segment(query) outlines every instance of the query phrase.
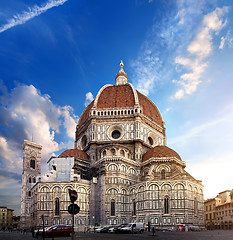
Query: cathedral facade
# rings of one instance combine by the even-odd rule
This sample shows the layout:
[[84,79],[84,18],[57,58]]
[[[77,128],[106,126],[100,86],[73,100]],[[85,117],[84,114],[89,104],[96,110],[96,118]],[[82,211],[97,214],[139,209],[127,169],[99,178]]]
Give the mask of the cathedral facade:
[[[76,128],[74,148],[66,150],[59,156],[48,161],[49,173],[43,177],[38,175],[34,184],[23,181],[22,196],[26,196],[30,206],[27,215],[23,211],[23,219],[30,219],[30,225],[39,226],[43,217],[45,225],[60,224],[71,224],[71,217],[67,211],[69,203],[68,189],[75,189],[78,194],[77,203],[80,207],[80,213],[75,216],[75,223],[81,230],[83,226],[96,224],[105,225],[112,225],[130,222],[148,222],[157,227],[170,227],[183,224],[203,225],[204,215],[203,185],[185,170],[186,164],[176,152],[167,146],[165,124],[158,108],[151,100],[136,90],[132,84],[128,82],[128,77],[123,68],[123,62],[115,79],[116,85],[109,84],[102,87],[95,98],[86,108],[80,118]],[[23,173],[23,179],[29,179],[30,163],[30,157],[23,160],[27,166]],[[27,140],[23,146],[31,145]],[[22,198],[22,203],[26,200]]]

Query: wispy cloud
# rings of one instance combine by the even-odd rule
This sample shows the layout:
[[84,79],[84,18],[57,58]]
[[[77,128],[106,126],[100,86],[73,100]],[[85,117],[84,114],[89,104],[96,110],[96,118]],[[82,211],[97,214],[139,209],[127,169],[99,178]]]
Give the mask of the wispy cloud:
[[204,123],[198,126],[192,128],[188,130],[185,134],[169,140],[169,144],[179,144],[183,143],[192,138],[197,137],[201,137],[201,136],[205,130],[206,131],[209,128],[213,127],[227,120],[225,118],[221,118],[213,121]]
[[86,106],[91,102],[94,100],[93,94],[90,92],[86,93],[85,107]]
[[[186,72],[181,75],[179,80],[173,80],[173,82],[178,84],[181,88],[175,93],[174,97],[177,99],[181,99],[185,94],[191,94],[197,90],[198,85],[202,82],[201,77],[203,73],[208,66],[206,59],[211,53],[213,49],[212,43],[213,41],[214,35],[218,35],[220,30],[226,25],[226,21],[224,21],[224,16],[228,10],[227,6],[222,8],[217,8],[210,13],[204,16],[200,29],[197,34],[193,41],[188,45],[187,50],[187,57],[181,57],[179,56],[175,58],[175,63],[182,67]],[[218,48],[223,48],[224,43],[225,39],[223,37],[221,44]]]
[[8,20],[6,24],[0,27],[0,33],[1,33],[9,29],[18,25],[26,23],[26,22],[35,17],[40,15],[40,14],[44,13],[48,10],[54,7],[57,7],[64,4],[64,3],[68,1],[69,0],[50,0],[41,6],[35,5],[31,8],[30,6],[28,9],[28,10],[16,15],[12,18]]
[[203,1],[199,1],[198,9],[194,1],[174,1],[174,5],[172,10],[167,11],[166,3],[160,10],[158,14],[161,16],[160,23],[156,21],[155,22],[148,31],[146,38],[142,44],[137,58],[132,61],[131,64],[134,74],[133,78],[135,87],[141,92],[146,95],[149,95],[151,91],[153,91],[155,84],[163,85],[166,81],[170,82],[175,71],[174,60],[185,47],[190,37],[193,30],[193,23],[198,18],[202,11],[203,5]]
[[221,37],[221,41],[219,47],[219,49],[224,49],[226,45],[228,48],[232,48],[233,46],[233,36],[231,31],[229,30],[224,38],[224,36]]

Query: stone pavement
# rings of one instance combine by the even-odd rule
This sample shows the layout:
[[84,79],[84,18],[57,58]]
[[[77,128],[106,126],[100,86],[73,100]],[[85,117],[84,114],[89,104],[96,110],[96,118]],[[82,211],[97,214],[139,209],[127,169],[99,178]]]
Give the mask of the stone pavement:
[[[118,239],[123,240],[142,240],[140,239],[147,240],[203,240],[233,240],[233,230],[213,230],[215,231],[192,232],[156,232],[154,237],[151,233],[146,232],[142,234],[126,234],[96,233],[79,233],[75,236],[74,240],[114,240]],[[37,239],[32,237],[31,233],[22,234],[19,232],[7,232],[0,231],[0,240],[35,240]],[[57,237],[56,240],[71,240],[71,237]],[[46,240],[51,240],[51,238],[46,238]],[[42,240],[42,237],[39,237],[39,240]]]

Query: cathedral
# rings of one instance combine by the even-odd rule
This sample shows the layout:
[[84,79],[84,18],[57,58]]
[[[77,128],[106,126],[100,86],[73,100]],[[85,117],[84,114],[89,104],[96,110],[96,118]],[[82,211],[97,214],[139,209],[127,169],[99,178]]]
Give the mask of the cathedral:
[[41,176],[41,145],[25,140],[23,147],[23,164],[21,210],[21,228],[44,226],[56,224],[71,224],[72,217],[67,210],[70,204],[69,189],[77,190],[78,197],[75,203],[80,206],[80,211],[75,217],[75,226],[80,230],[89,225],[113,225],[132,222],[138,222],[149,223],[157,228],[170,228],[182,224],[188,224],[200,226],[204,225],[204,210],[203,187],[202,182],[194,178],[185,170],[186,164],[177,152],[167,146],[165,124],[158,108],[149,98],[138,92],[132,84],[128,82],[128,77],[123,68],[123,63],[121,62],[120,69],[115,78],[115,85],[109,84],[103,86],[99,91],[96,97],[86,108],[81,115],[76,128],[74,148],[66,150],[57,157],[52,157],[47,161],[48,173]]

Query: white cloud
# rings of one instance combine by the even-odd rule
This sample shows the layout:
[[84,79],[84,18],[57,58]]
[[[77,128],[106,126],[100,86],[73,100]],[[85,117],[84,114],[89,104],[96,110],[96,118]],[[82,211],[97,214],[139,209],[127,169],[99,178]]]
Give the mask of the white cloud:
[[[175,63],[181,65],[186,71],[190,71],[185,73],[180,76],[180,80],[174,82],[182,87],[175,93],[174,97],[178,99],[182,98],[186,94],[191,94],[197,90],[198,85],[202,82],[201,77],[205,70],[208,66],[206,59],[211,53],[213,48],[212,43],[214,34],[218,34],[220,30],[224,27],[226,23],[223,18],[225,13],[229,10],[227,7],[217,8],[212,12],[204,16],[201,27],[196,37],[187,47],[187,53],[188,51],[187,57],[179,57],[181,56],[175,58]],[[223,47],[224,43],[223,38],[220,46]]]
[[22,155],[22,151],[21,151],[15,147],[16,146],[10,144],[7,140],[7,139],[1,136],[0,137],[0,148],[1,156],[5,161],[5,166],[9,168],[21,168],[21,163],[22,159],[20,156]]
[[233,47],[233,37],[231,31],[228,31],[225,37],[222,36],[221,39],[220,46],[219,44],[219,49],[223,49],[226,45],[226,47],[231,48]]
[[78,122],[78,118],[73,112],[73,108],[69,106],[66,106],[61,108],[62,114],[64,118],[64,125],[67,131],[67,133],[70,138],[74,138],[75,131],[77,122]]
[[137,89],[142,93],[146,95],[148,95],[150,90],[153,88],[155,81],[159,79],[158,73],[157,72],[157,68],[159,64],[159,58],[153,56],[151,51],[148,49],[143,53],[144,54],[132,63],[132,67],[134,68],[136,77],[137,78],[136,89]]
[[22,155],[22,145],[24,139],[32,140],[43,146],[42,152],[42,156],[45,162],[52,153],[61,150],[59,144],[55,139],[56,134],[60,133],[63,126],[67,133],[67,137],[74,139],[75,128],[78,117],[73,114],[73,109],[69,106],[60,107],[52,103],[48,95],[43,95],[33,86],[21,85],[13,89],[10,93],[6,93],[1,97],[0,102],[1,103],[0,108],[1,113],[0,120],[0,125],[4,127],[8,131],[0,131],[0,153],[3,166],[10,168],[19,168],[22,160],[19,156]]
[[221,42],[219,46],[219,49],[223,49],[224,47],[224,46],[226,39],[225,37],[221,37]]
[[178,19],[179,20],[178,24],[181,25],[185,24],[184,23],[185,10],[183,7],[182,9],[178,11],[177,16],[176,14],[175,19]]
[[13,18],[9,19],[6,24],[0,27],[0,33],[5,31],[9,29],[18,25],[26,23],[26,22],[35,17],[40,15],[41,14],[54,7],[57,7],[64,4],[64,3],[69,0],[49,0],[48,2],[41,6],[35,5],[31,8],[29,6],[28,10],[20,14],[16,14]]
[[86,106],[91,102],[94,100],[93,94],[90,92],[86,93],[85,107]]

